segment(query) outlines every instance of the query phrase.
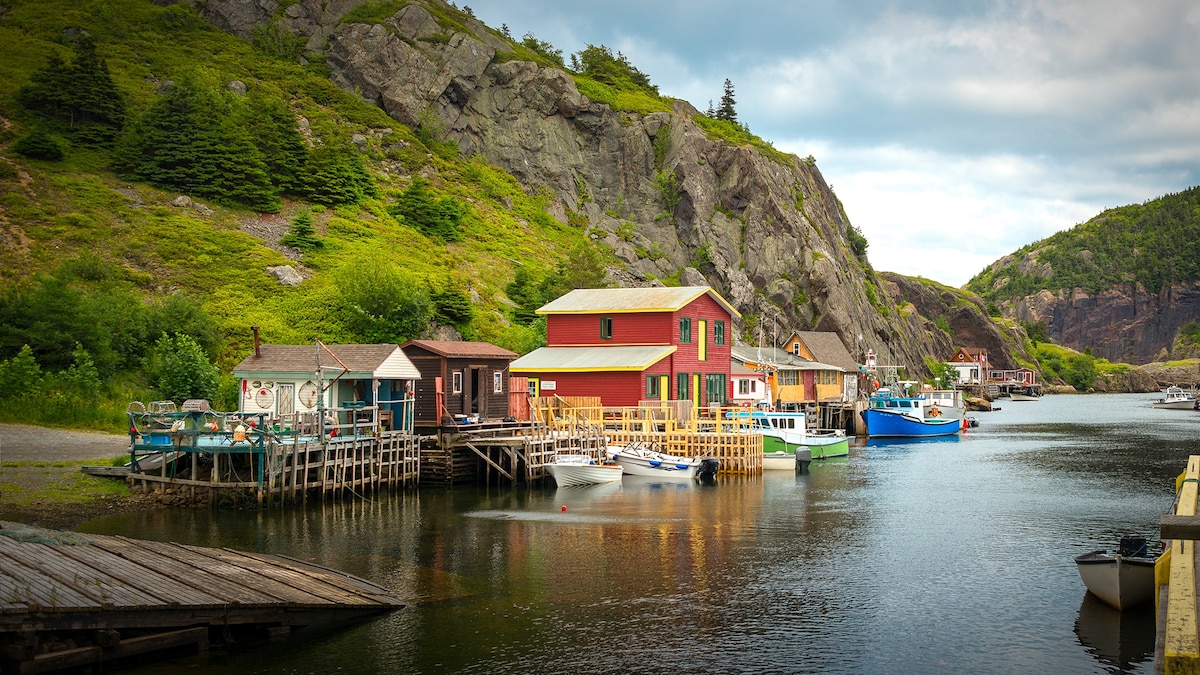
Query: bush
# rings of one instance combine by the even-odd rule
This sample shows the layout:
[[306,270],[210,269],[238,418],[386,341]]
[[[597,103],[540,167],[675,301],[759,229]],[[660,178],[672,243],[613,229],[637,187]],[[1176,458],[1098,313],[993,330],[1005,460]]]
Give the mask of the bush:
[[54,161],[62,160],[67,153],[63,143],[44,131],[38,130],[15,141],[12,146],[14,152],[27,158]]
[[218,392],[219,370],[211,363],[198,343],[187,335],[172,337],[164,334],[159,339],[147,364],[147,371],[163,398],[179,402],[193,398],[214,399]]

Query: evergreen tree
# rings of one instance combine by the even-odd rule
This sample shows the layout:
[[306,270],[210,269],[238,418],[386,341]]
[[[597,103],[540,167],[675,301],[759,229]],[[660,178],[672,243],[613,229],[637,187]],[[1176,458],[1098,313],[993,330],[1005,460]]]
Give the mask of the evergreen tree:
[[113,81],[105,62],[97,53],[94,38],[85,34],[78,37],[73,46],[74,57],[72,63],[67,64],[56,54],[51,56],[46,66],[32,75],[30,83],[18,91],[17,100],[24,107],[62,125],[76,142],[86,146],[110,146],[125,122],[127,107],[124,97]]
[[322,205],[356,204],[369,197],[378,196],[378,191],[361,155],[347,147],[320,146],[312,151],[299,171],[292,193]]
[[168,399],[178,402],[193,398],[211,399],[217,395],[220,370],[211,363],[201,347],[190,336],[184,335],[173,337],[163,334],[157,342],[148,366],[155,384],[161,395]]
[[261,211],[276,212],[282,204],[270,179],[267,166],[249,131],[233,111],[242,102],[228,100],[219,91],[192,75],[184,75],[172,85],[165,95],[154,102],[146,113],[119,141],[114,160],[118,172],[127,177],[144,181],[161,188],[178,190],[226,204],[239,204]]
[[737,116],[735,106],[734,87],[730,79],[726,78],[724,82],[724,91],[714,118],[737,123]]
[[244,128],[255,130],[252,139],[261,154],[272,183],[282,192],[290,192],[297,180],[299,171],[306,161],[308,154],[304,139],[297,126],[295,117],[282,102],[251,91],[246,98]]
[[396,205],[389,210],[395,215],[403,217],[404,221],[428,236],[439,238],[447,242],[458,241],[461,237],[459,226],[465,214],[465,209],[462,203],[452,197],[437,198],[428,188],[428,182],[421,178],[415,178],[407,189],[398,197]]
[[315,233],[311,212],[306,209],[301,211],[293,218],[288,233],[280,241],[284,244],[305,251],[323,247],[324,243]]

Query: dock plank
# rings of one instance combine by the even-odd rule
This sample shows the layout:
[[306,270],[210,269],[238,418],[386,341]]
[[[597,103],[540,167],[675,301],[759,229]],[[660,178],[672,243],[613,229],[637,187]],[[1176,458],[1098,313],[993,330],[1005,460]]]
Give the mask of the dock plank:
[[131,587],[139,589],[148,596],[156,598],[159,604],[172,605],[215,605],[224,604],[222,599],[200,589],[178,583],[175,579],[160,573],[156,569],[140,565],[112,553],[98,545],[63,547],[61,554],[95,569],[105,570],[112,577]]
[[172,545],[131,539],[123,537],[97,537],[94,544],[135,564],[156,570],[160,574],[188,587],[201,590],[224,603],[234,603],[246,605],[265,605],[280,602],[278,597],[229,584],[228,579],[196,565],[194,560],[181,560],[163,553],[164,550],[173,550]]
[[315,598],[310,594],[292,587],[287,584],[259,574],[258,570],[239,565],[220,555],[217,550],[179,544],[144,541],[139,543],[161,555],[206,571],[211,575],[218,577],[222,590],[235,595],[234,602],[245,604],[252,597],[270,596],[274,602],[290,603],[300,605],[327,604],[324,600]]
[[19,542],[7,537],[0,537],[0,555],[40,572],[46,577],[53,579],[57,590],[69,588],[77,593],[90,599],[92,605],[105,606],[109,605],[131,607],[158,604],[158,599],[111,576],[102,570],[94,569],[62,555],[63,545]]
[[337,603],[353,605],[362,604],[376,604],[363,596],[348,592],[310,576],[285,567],[274,561],[255,558],[242,552],[230,549],[210,550],[205,551],[215,557],[228,563],[254,572],[257,578],[281,584],[310,596],[307,600],[301,601],[307,604],[322,603]]

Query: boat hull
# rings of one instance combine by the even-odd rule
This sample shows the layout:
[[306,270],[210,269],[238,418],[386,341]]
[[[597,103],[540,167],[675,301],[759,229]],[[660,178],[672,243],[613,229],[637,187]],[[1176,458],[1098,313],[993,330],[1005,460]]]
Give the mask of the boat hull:
[[1154,408],[1163,409],[1186,410],[1192,410],[1196,408],[1196,405],[1195,401],[1173,401],[1167,402],[1161,401],[1157,401],[1152,404]]
[[1036,401],[1040,399],[1040,397],[1026,394],[1018,393],[1010,393],[1010,399],[1015,402],[1018,401]]
[[919,421],[903,414],[886,410],[869,408],[861,412],[867,427],[868,437],[886,437],[915,438],[945,436],[956,434],[961,430],[961,421],[944,419]]
[[1089,592],[1107,604],[1119,610],[1143,604],[1153,599],[1155,558],[1148,556],[1121,556],[1100,550],[1080,555],[1075,559],[1080,576]]
[[551,464],[546,467],[548,473],[552,476],[559,487],[590,485],[620,481],[624,470],[618,465]]
[[848,456],[849,452],[849,440],[845,435],[837,436],[830,435],[826,436],[810,434],[805,437],[801,447],[810,450],[812,460],[820,460],[837,457]]
[[625,474],[639,476],[647,476],[675,480],[693,480],[697,478],[701,465],[702,459],[698,457],[690,458],[677,457],[652,451],[636,449],[609,449],[610,458],[617,463]]
[[796,459],[795,448],[790,452],[781,451],[775,452],[768,452],[764,451],[762,458],[762,468],[764,471],[773,470],[782,470],[795,471],[796,465]]

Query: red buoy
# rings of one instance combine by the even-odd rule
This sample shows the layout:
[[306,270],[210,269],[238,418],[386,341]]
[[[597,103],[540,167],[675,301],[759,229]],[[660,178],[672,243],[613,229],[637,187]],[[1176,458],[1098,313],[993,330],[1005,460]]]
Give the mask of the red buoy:
[[562,505],[561,507],[561,511],[565,513],[567,511],[567,507],[566,505]]

